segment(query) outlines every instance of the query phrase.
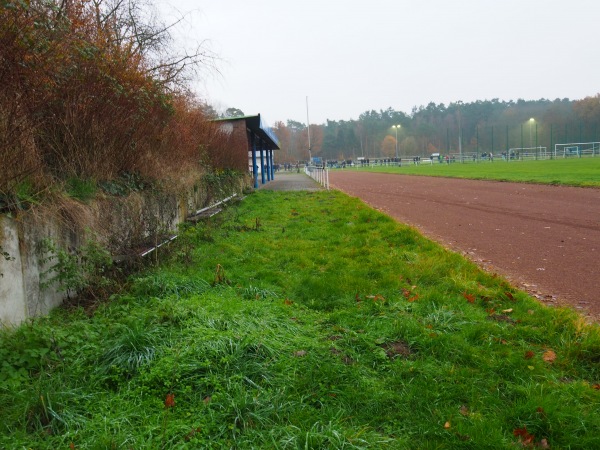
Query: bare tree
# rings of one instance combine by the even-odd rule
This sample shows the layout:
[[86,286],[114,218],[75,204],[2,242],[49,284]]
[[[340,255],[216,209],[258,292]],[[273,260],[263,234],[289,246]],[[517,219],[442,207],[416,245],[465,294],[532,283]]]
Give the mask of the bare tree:
[[147,73],[167,87],[173,89],[183,88],[190,79],[204,71],[218,71],[217,65],[218,57],[212,51],[207,48],[206,41],[198,42],[192,50],[182,49],[175,50],[174,39],[172,31],[185,20],[185,15],[181,16],[171,23],[165,23],[160,17],[152,0],[93,0],[97,23],[99,27],[107,31],[112,44],[121,50],[127,52],[129,56],[138,56],[146,65],[145,69]]

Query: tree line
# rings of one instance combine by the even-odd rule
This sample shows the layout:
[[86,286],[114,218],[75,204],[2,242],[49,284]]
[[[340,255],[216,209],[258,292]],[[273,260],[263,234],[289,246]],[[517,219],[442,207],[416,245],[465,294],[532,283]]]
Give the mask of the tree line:
[[[328,120],[323,125],[310,124],[310,150],[312,156],[320,156],[329,160],[343,160],[363,158],[383,158],[425,156],[435,153],[447,154],[470,153],[501,153],[511,149],[535,147],[546,147],[549,152],[558,143],[600,142],[600,94],[580,100],[554,99],[503,101],[496,99],[464,103],[460,101],[447,105],[431,103],[426,106],[416,107],[409,114],[391,109],[366,111],[355,120]],[[307,160],[309,147],[308,138],[308,129],[305,124],[288,119],[287,123],[276,122],[274,130],[280,141],[282,149],[280,156],[286,162]]]

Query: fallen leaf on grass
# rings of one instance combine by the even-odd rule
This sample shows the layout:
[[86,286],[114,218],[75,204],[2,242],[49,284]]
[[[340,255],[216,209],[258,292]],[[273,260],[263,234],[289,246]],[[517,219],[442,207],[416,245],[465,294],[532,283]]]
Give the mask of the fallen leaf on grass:
[[526,359],[530,359],[534,357],[535,355],[536,354],[532,351],[530,350],[525,353],[525,357]]
[[543,358],[546,362],[551,364],[552,363],[555,361],[557,355],[556,354],[553,350],[548,350],[543,354]]
[[595,384],[591,387],[596,390],[600,390],[600,384]]
[[513,309],[511,308],[507,309],[501,311],[504,313],[512,313],[513,311]]
[[464,416],[468,416],[469,414],[469,410],[467,406],[466,405],[462,405],[459,410],[460,414]]
[[508,292],[505,292],[506,297],[512,301],[514,301],[515,300],[513,294],[507,291]]
[[534,448],[549,449],[550,447],[546,438],[541,439],[539,442],[535,443],[535,436],[527,431],[526,427],[518,428],[513,431],[514,436],[519,438],[520,443],[522,447],[527,448]]
[[165,408],[169,409],[175,406],[175,402],[174,395],[173,393],[168,393],[165,400]]
[[462,295],[469,303],[474,303],[475,301],[475,295],[466,293],[467,292],[463,292]]
[[513,434],[516,438],[517,436],[522,444],[522,445],[527,446],[532,445],[535,439],[535,436],[531,434],[527,431],[526,427],[522,427],[524,428],[518,428],[514,430],[513,429]]
[[419,299],[419,294],[415,293],[412,295],[414,290],[418,286],[411,286],[411,290],[404,288],[402,290],[403,295],[409,302],[413,302]]
[[290,306],[288,305],[292,305],[293,303],[293,301],[292,301],[287,298],[284,300],[284,304]]
[[447,429],[449,429],[451,426],[450,422],[448,421],[444,424],[444,428]]
[[299,350],[299,351],[294,352],[294,356],[297,357],[302,357],[306,356],[307,352],[308,351],[303,350]]

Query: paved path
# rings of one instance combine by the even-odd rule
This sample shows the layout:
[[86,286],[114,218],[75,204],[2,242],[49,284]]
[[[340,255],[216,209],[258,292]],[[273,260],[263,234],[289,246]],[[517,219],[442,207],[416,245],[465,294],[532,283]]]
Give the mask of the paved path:
[[318,183],[301,171],[300,173],[294,172],[276,172],[274,180],[263,185],[260,185],[260,177],[259,180],[259,189],[274,190],[289,190],[287,191],[306,190],[312,191],[317,190],[321,190],[322,188]]
[[330,171],[331,186],[357,197],[402,222],[413,225],[426,235],[466,255],[479,264],[503,275],[540,299],[549,303],[564,301],[593,316],[600,318],[600,189],[592,189],[554,186],[371,173],[351,171]]

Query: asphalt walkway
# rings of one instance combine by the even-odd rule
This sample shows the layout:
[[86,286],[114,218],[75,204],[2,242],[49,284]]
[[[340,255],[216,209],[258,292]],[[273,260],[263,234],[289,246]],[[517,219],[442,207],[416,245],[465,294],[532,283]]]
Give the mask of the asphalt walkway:
[[301,190],[314,191],[323,189],[321,185],[307,175],[303,173],[279,171],[275,173],[275,179],[262,185],[261,186],[259,177],[259,189],[282,191],[296,191]]

